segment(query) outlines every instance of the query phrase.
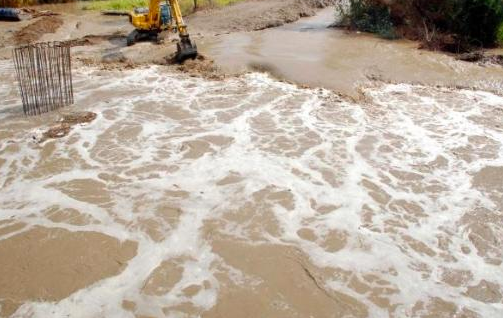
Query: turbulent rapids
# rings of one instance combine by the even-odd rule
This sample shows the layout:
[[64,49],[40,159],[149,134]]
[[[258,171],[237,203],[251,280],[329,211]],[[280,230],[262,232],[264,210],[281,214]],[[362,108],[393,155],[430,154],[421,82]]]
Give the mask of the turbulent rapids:
[[[56,114],[32,118],[23,117],[12,75],[3,76],[0,82],[0,174],[0,310],[22,317],[110,317],[158,316],[176,317],[455,317],[498,317],[502,315],[503,159],[503,97],[480,91],[384,84],[365,88],[360,102],[351,102],[323,89],[302,89],[256,72],[218,82],[169,72],[161,66],[118,72],[82,67],[75,72],[75,109],[95,112],[98,116],[92,123],[75,127],[67,137],[38,143],[35,137]],[[11,74],[11,65],[0,61],[1,74]],[[29,262],[22,257],[31,254]]]

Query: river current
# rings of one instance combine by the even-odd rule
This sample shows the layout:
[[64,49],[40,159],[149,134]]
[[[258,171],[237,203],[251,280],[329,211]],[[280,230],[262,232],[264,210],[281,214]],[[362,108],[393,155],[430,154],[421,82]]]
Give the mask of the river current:
[[[0,267],[14,269],[24,264],[16,275],[2,272],[0,288],[2,311],[11,304],[13,317],[120,317],[220,317],[234,315],[242,317],[311,317],[498,317],[503,315],[502,293],[503,181],[503,97],[488,92],[404,84],[376,84],[362,88],[359,102],[347,100],[325,89],[305,89],[256,73],[215,81],[170,72],[167,68],[155,66],[112,72],[81,66],[74,71],[76,103],[69,111],[94,111],[98,118],[89,124],[76,126],[67,137],[38,143],[38,135],[59,117],[57,113],[27,119],[22,113],[10,62],[1,60],[0,101]],[[84,282],[63,292],[36,273],[64,282],[66,273],[81,276]],[[67,245],[68,250],[83,250],[77,264],[57,252]],[[121,268],[113,272],[108,262],[97,262],[103,253]],[[17,244],[31,246],[14,258]],[[41,291],[25,282],[36,279]],[[48,244],[62,236],[67,243]],[[129,252],[115,252],[130,243]]]

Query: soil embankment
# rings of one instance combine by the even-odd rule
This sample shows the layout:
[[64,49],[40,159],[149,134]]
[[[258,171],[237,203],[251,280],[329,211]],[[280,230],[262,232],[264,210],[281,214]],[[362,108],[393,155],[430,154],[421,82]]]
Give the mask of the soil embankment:
[[201,11],[189,16],[187,20],[190,28],[199,33],[212,35],[246,31],[256,31],[279,26],[296,21],[300,18],[314,15],[317,9],[336,4],[336,0],[274,0],[270,1],[256,0],[242,2],[217,10]]
[[16,44],[28,44],[36,41],[40,39],[44,35],[48,33],[54,33],[63,25],[63,21],[60,17],[54,16],[46,16],[39,19],[18,31],[14,35],[14,39]]

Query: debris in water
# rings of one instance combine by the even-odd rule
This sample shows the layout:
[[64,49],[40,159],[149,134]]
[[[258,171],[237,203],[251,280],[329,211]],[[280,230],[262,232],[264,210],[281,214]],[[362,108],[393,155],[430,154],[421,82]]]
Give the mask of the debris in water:
[[482,60],[485,56],[483,52],[470,52],[462,54],[461,54],[456,57],[457,61],[458,60],[469,62],[477,62]]
[[50,139],[54,139],[61,138],[69,134],[71,127],[69,124],[63,123],[62,124],[55,126],[51,127],[50,129],[43,133],[43,140]]
[[91,112],[73,112],[71,113],[63,114],[56,125],[52,126],[48,130],[43,132],[37,136],[37,134],[32,137],[38,143],[42,143],[49,139],[58,139],[67,136],[75,125],[84,125],[89,123],[95,120],[98,114]]
[[490,55],[486,54],[483,52],[471,52],[467,53],[461,54],[456,57],[457,60],[468,62],[478,63],[482,65],[485,64],[490,64],[503,65],[503,55]]
[[64,114],[60,121],[63,124],[75,125],[78,124],[86,124],[92,122],[97,116],[97,114],[92,112],[80,112],[76,113],[72,113]]
[[205,78],[212,79],[222,79],[225,77],[215,65],[213,60],[210,59],[201,54],[200,54],[194,59],[189,59],[185,61],[180,65],[178,66],[178,70],[187,73],[191,76],[196,77],[200,76]]

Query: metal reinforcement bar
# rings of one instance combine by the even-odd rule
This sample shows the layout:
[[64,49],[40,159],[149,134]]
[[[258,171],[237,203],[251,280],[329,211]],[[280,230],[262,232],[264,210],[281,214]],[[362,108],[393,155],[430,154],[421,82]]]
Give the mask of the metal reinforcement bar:
[[36,115],[51,111],[74,103],[73,93],[72,74],[71,70],[70,43],[64,42],[48,42],[46,43],[40,43],[14,48],[13,53],[16,73],[22,100],[24,113],[27,115]]

